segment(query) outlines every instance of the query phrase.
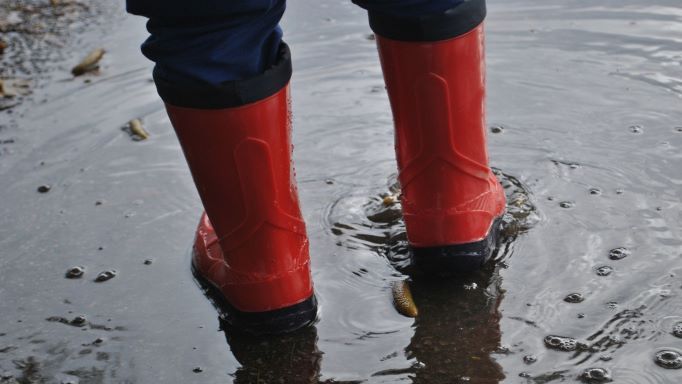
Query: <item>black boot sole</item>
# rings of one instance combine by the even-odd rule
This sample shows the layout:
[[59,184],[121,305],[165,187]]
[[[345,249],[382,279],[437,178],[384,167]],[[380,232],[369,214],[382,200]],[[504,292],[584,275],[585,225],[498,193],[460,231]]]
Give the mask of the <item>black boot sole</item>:
[[481,269],[490,258],[495,248],[497,247],[501,229],[500,227],[501,221],[501,217],[494,221],[489,233],[485,239],[476,242],[444,246],[428,247],[410,247],[412,265],[422,272],[428,275],[447,276],[460,275],[474,272]]
[[243,312],[233,307],[225,298],[217,287],[208,280],[201,276],[193,262],[191,267],[194,277],[209,299],[220,313],[221,322],[232,330],[255,335],[269,335],[290,333],[312,324],[317,318],[317,301],[314,294],[304,301],[288,307],[264,312]]

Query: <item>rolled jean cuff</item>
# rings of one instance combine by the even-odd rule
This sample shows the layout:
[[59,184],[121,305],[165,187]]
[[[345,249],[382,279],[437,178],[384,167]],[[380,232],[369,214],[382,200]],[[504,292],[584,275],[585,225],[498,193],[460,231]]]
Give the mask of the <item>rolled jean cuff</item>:
[[401,41],[438,41],[453,38],[464,34],[472,30],[482,23],[486,16],[486,0],[465,0],[455,6],[442,12],[415,16],[398,16],[372,10],[368,10],[370,28],[378,35],[389,39]]
[[164,102],[171,105],[181,107],[203,109],[219,109],[237,107],[252,103],[266,98],[276,93],[287,85],[292,75],[291,54],[287,43],[281,42],[275,64],[259,75],[249,78],[237,80],[226,81],[216,85],[208,84],[187,84],[174,82],[163,75],[162,71],[155,68],[154,73],[154,79],[159,95]]

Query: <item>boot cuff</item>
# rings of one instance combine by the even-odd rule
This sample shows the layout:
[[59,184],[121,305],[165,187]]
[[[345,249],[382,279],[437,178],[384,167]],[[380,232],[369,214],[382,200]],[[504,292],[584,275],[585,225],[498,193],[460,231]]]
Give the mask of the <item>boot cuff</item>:
[[278,92],[288,84],[292,74],[291,54],[288,45],[282,42],[280,46],[276,63],[261,74],[250,78],[224,82],[218,85],[196,85],[176,84],[166,79],[155,70],[154,79],[159,95],[165,103],[179,107],[202,109],[220,109],[238,107],[264,99]]
[[486,0],[464,0],[463,2],[441,13],[410,17],[398,17],[378,12],[369,11],[369,21],[371,29],[378,35],[392,40],[417,42],[446,40],[462,35],[472,30],[482,23],[486,15]]

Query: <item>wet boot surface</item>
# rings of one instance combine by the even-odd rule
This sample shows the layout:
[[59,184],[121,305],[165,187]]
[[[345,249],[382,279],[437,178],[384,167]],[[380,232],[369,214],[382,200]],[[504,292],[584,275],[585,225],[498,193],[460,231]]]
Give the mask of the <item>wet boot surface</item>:
[[[408,319],[394,309],[391,285],[409,278],[409,255],[398,199],[384,199],[397,193],[391,114],[375,47],[363,10],[347,1],[291,1],[283,24],[286,40],[291,46],[295,70],[292,82],[294,158],[302,208],[311,242],[312,270],[320,311],[315,326],[283,338],[253,338],[235,333],[220,324],[217,312],[199,289],[190,272],[190,248],[202,208],[178,144],[151,78],[151,64],[138,51],[146,35],[143,19],[126,15],[118,2],[88,2],[86,8],[63,0],[56,10],[34,0],[0,4],[1,39],[9,44],[1,56],[0,77],[14,95],[0,100],[0,383],[461,383],[675,383],[679,382],[682,347],[681,171],[682,135],[680,52],[682,10],[678,0],[625,1],[491,0],[486,24],[489,145],[490,159],[508,199],[495,261],[476,274],[441,281],[415,276],[408,281],[420,316]],[[106,50],[97,70],[74,78],[70,71],[91,50],[101,47]],[[137,117],[150,137],[135,141],[122,127]]]

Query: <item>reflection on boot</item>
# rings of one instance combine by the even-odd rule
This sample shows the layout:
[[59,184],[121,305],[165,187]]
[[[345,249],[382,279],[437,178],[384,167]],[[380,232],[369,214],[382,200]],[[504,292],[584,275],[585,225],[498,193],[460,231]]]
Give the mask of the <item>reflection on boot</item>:
[[490,270],[483,270],[469,277],[438,281],[418,280],[410,284],[415,301],[419,309],[419,314],[415,324],[415,333],[406,349],[407,357],[417,359],[420,368],[416,372],[413,383],[427,383],[431,384],[464,382],[492,384],[501,382],[505,377],[501,366],[495,362],[491,354],[499,351],[501,336],[499,324],[500,316],[498,309],[503,295],[499,287],[500,279],[497,273],[491,274]]
[[226,339],[236,359],[242,366],[236,370],[233,374],[235,384],[280,383],[292,384],[305,383],[317,383],[320,369],[321,355],[317,348],[317,332],[315,327],[311,326],[290,334],[264,337],[257,337],[233,331],[227,324],[222,324]]

